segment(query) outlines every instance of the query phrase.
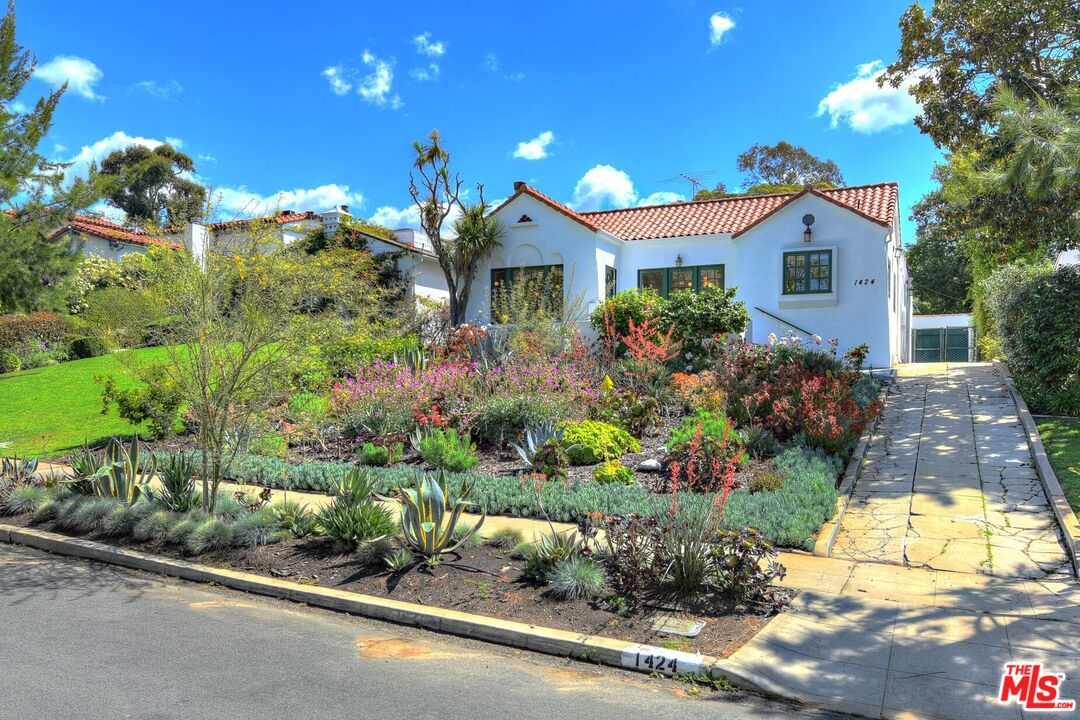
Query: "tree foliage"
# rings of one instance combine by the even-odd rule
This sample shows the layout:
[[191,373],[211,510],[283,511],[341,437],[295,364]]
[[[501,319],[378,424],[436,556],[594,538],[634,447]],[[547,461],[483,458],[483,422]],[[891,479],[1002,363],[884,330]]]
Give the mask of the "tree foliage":
[[199,217],[206,202],[206,189],[190,178],[196,169],[192,158],[169,145],[164,144],[152,149],[139,145],[132,145],[109,154],[100,164],[106,201],[126,214],[129,220],[138,223],[151,223],[160,227],[179,227]]
[[785,141],[781,141],[771,146],[757,143],[737,157],[737,169],[747,175],[743,183],[744,189],[762,185],[802,186],[808,184],[827,183],[829,187],[841,186],[844,181],[838,166],[834,161],[821,159],[813,155],[801,146],[795,146]]
[[907,265],[915,292],[915,313],[922,314],[963,313],[972,310],[971,294],[972,274],[970,262],[963,250],[959,237],[942,217],[949,211],[940,192],[932,192],[914,205],[911,218],[916,224],[916,242],[907,249]]
[[896,60],[889,66],[878,81],[897,87],[911,79],[911,92],[921,105],[922,113],[914,119],[917,126],[940,147],[956,151],[980,143],[995,118],[991,88],[999,81],[1011,86],[1023,99],[1043,99],[1058,103],[1080,72],[1080,65],[1075,52],[1080,30],[1080,5],[1073,0],[936,0],[929,12],[917,1],[900,17],[901,43]]
[[89,205],[96,199],[93,176],[64,185],[64,165],[46,161],[37,148],[52,125],[54,112],[67,87],[63,85],[35,102],[33,108],[25,112],[15,112],[16,101],[36,68],[36,57],[17,43],[15,4],[9,1],[7,12],[0,23],[0,206],[9,212],[0,213],[0,312],[61,306],[65,283],[79,261],[69,236],[53,237],[53,230],[66,222],[71,213]]

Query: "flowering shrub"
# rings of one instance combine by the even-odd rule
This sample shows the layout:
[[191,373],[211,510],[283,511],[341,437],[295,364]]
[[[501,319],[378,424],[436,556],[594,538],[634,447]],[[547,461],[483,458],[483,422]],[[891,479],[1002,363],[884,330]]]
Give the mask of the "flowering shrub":
[[28,314],[20,314],[0,315],[0,349],[17,354],[24,360],[34,353],[48,350],[61,344],[67,329],[67,324],[63,316],[53,312],[39,311]]
[[658,411],[659,406],[655,399],[629,390],[617,390],[609,377],[606,375],[601,385],[600,393],[594,404],[589,407],[588,418],[608,423],[624,429],[636,438],[641,438],[653,421]]
[[727,409],[727,395],[717,382],[717,374],[713,371],[706,370],[697,374],[675,373],[672,377],[671,385],[673,391],[683,402],[686,408],[692,411],[700,409],[713,413],[725,413]]
[[464,360],[433,360],[422,364],[376,361],[334,385],[331,397],[333,415],[353,434],[368,436],[402,435],[417,427],[456,428],[463,431],[475,431],[478,440],[493,445],[501,445],[516,438],[526,426],[581,416],[599,394],[595,388],[591,368],[580,359],[568,354],[551,358],[517,359],[512,357],[497,365]]
[[854,392],[858,377],[851,373],[836,375],[815,375],[797,365],[782,367],[777,381],[768,385],[765,392],[772,398],[772,412],[765,419],[766,426],[783,439],[801,435],[810,447],[819,448],[831,453],[842,454],[849,452],[866,426],[881,410],[881,401],[875,398],[864,408],[856,402]]

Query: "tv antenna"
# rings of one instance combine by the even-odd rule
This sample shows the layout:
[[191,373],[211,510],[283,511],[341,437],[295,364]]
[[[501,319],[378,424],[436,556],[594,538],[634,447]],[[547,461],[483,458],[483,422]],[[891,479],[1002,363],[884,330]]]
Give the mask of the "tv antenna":
[[704,171],[679,173],[672,177],[657,182],[663,183],[689,183],[691,186],[691,197],[695,196],[700,189],[704,186],[704,180],[721,172],[720,168]]

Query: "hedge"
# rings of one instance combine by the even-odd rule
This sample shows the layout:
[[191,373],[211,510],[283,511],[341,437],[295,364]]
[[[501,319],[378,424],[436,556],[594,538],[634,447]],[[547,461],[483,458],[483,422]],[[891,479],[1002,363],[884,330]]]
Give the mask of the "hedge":
[[[729,498],[723,524],[731,528],[756,527],[771,541],[781,546],[811,548],[823,522],[832,517],[837,499],[836,480],[843,466],[840,459],[802,446],[786,450],[776,458],[777,467],[786,479],[784,485],[776,491],[761,491],[752,494],[743,488],[736,489]],[[637,485],[605,484],[594,482],[547,482],[541,487],[541,502],[553,521],[578,522],[593,511],[608,514],[639,513],[646,516],[660,516],[670,509],[671,496],[652,493]],[[351,464],[326,462],[287,463],[275,458],[246,455],[236,458],[229,474],[236,482],[280,488],[284,487],[283,478],[287,477],[289,489],[330,493]],[[476,484],[472,498],[474,510],[483,509],[492,514],[539,518],[543,516],[533,491],[515,477],[494,477],[471,472],[446,474],[454,484],[463,479]],[[387,468],[369,467],[379,492],[387,492],[399,485],[411,485],[423,470],[401,465]],[[714,501],[714,495],[679,493],[679,504],[708,505]]]

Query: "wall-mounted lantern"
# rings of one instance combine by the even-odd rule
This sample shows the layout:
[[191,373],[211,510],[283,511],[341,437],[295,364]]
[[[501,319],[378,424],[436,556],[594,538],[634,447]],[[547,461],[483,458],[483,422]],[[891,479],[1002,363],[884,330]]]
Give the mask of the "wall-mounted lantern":
[[803,216],[802,221],[805,226],[803,234],[804,242],[809,244],[812,240],[812,229],[811,227],[815,221],[814,215],[809,213]]
[[675,260],[675,263],[676,267],[682,267],[683,263],[683,259],[681,255],[682,254],[677,254],[677,256]]

